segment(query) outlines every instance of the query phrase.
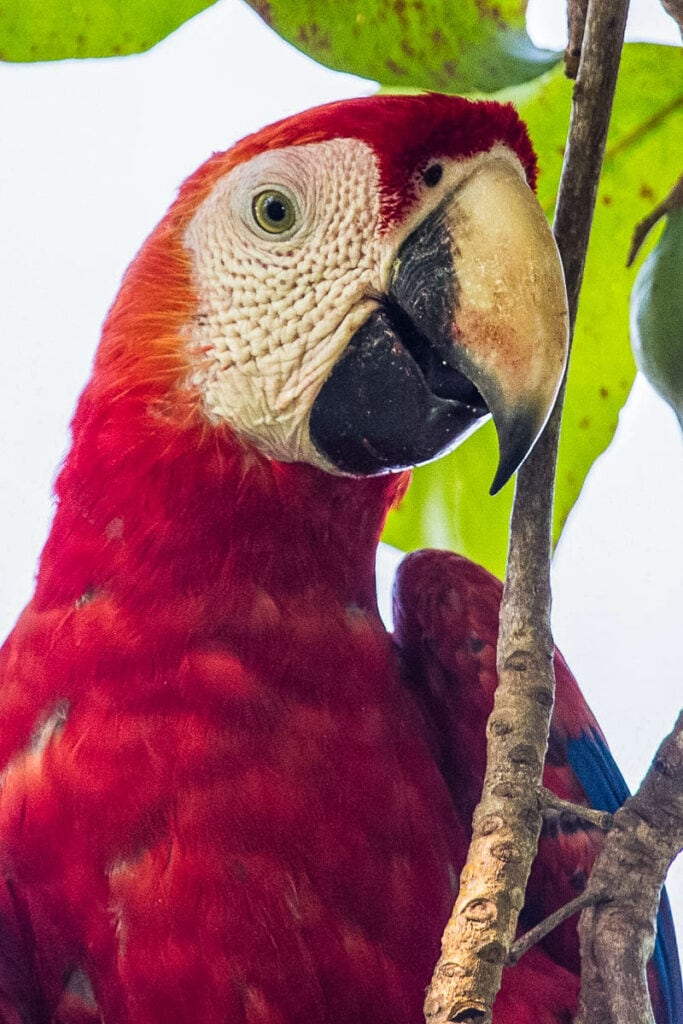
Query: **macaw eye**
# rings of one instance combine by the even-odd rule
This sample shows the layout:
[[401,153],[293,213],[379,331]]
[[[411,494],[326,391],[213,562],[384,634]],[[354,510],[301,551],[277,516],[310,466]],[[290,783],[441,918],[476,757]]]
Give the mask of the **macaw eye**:
[[260,228],[270,234],[281,234],[291,229],[296,221],[296,209],[292,199],[280,191],[273,189],[269,189],[256,195],[252,202],[252,213],[255,221]]
[[422,176],[425,184],[426,185],[431,188],[437,185],[441,179],[443,174],[443,166],[439,163],[431,163],[424,171]]

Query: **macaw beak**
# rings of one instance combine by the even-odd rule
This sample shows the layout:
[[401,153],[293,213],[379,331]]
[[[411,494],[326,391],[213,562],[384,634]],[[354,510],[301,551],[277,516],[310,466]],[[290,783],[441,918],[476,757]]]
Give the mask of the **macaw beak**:
[[491,155],[445,196],[400,244],[391,265],[386,297],[355,334],[317,396],[310,416],[311,439],[328,461],[343,472],[369,474],[415,466],[450,451],[491,414],[499,437],[499,463],[490,493],[500,489],[527,456],[541,432],[556,399],[566,363],[568,344],[568,312],[562,267],[550,228],[536,199],[514,165],[502,156]]

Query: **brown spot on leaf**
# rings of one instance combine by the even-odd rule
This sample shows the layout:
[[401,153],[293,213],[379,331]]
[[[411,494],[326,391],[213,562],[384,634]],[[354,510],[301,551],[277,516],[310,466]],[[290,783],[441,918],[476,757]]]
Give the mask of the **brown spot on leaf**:
[[386,68],[394,75],[399,77],[403,77],[407,75],[407,71],[405,68],[398,64],[391,58],[387,58],[385,62]]
[[607,399],[609,395],[609,391],[605,386],[601,386],[599,389],[599,394],[601,398],[606,399]]
[[649,200],[654,200],[654,192],[652,188],[646,183],[642,183],[639,189],[639,196],[644,199]]
[[431,32],[431,42],[437,47],[443,44],[444,40],[443,32],[439,29],[436,29]]
[[402,39],[400,45],[402,51],[406,57],[411,58],[415,57],[415,50],[411,45],[406,39]]
[[267,0],[249,0],[250,5],[259,16],[271,27],[273,23],[271,5]]
[[504,18],[500,8],[497,4],[491,4],[489,0],[474,0],[481,19],[489,19],[495,22],[502,28],[506,27]]
[[613,200],[611,196],[606,194],[601,197],[601,201],[603,205],[608,206],[612,204]]
[[588,429],[590,425],[590,418],[587,416],[585,416],[580,420],[578,425],[580,429]]
[[302,25],[297,35],[297,42],[306,47],[314,51],[326,51],[330,49],[331,43],[330,36],[322,31],[320,26],[316,23],[311,23],[309,26]]

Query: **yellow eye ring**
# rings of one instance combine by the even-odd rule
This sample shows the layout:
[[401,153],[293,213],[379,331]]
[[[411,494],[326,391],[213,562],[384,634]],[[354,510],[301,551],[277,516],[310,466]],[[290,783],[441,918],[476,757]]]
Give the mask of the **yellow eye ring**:
[[252,212],[255,222],[261,229],[270,234],[282,234],[288,231],[294,226],[296,219],[296,211],[293,201],[285,194],[275,189],[268,189],[256,195],[252,201]]

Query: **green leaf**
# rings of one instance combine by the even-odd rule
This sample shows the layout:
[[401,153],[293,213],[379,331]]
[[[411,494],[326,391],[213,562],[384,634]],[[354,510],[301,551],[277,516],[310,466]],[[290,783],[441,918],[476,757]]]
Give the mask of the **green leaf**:
[[636,279],[631,295],[631,340],[634,356],[638,367],[654,388],[675,412],[683,430],[683,205],[669,211],[660,240],[643,264]]
[[0,16],[0,59],[5,61],[24,62],[79,58],[120,56],[147,50],[172,32],[184,22],[212,4],[215,0],[3,0]]
[[362,0],[247,0],[257,13],[283,38],[324,65],[381,82],[383,86],[412,87],[443,92],[495,91],[537,77],[555,64],[559,55],[534,47],[525,30],[526,1],[515,0]]
[[[635,369],[628,340],[629,294],[634,273],[625,266],[632,229],[662,196],[670,184],[671,170],[680,160],[680,139],[683,134],[683,98],[680,87],[681,51],[656,45],[630,44],[625,48],[580,301],[560,445],[553,535],[556,543],[592,464],[612,439],[618,415],[632,385]],[[402,506],[391,514],[383,539],[407,551],[424,545],[452,547],[502,576],[504,572],[513,488],[510,483],[494,498],[487,496],[497,462],[497,445],[492,424],[488,424],[459,449],[440,462],[416,469],[414,482]],[[527,94],[518,105],[538,152],[541,171],[538,197],[548,216],[552,218],[566,135],[572,87],[558,68],[529,99]]]

